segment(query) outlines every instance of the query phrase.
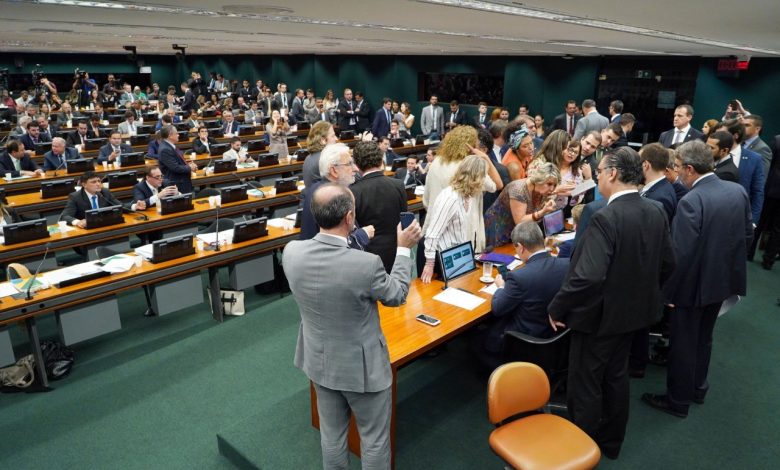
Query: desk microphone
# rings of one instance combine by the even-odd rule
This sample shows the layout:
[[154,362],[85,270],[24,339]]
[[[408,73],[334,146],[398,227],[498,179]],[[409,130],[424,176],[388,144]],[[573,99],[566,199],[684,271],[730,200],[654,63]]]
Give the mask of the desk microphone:
[[30,280],[27,288],[25,300],[31,300],[32,298],[31,292],[32,288],[41,268],[47,257],[48,253],[50,249],[51,243],[47,242],[45,246],[45,250],[44,257],[38,265],[36,269],[34,274]]
[[65,165],[66,161],[65,155],[63,153],[63,158],[59,166],[55,168],[54,173],[54,177],[57,177],[57,171]]
[[[265,193],[262,190],[260,186],[257,182],[248,179],[244,181],[243,182],[243,183],[260,192],[261,196],[261,197],[265,197]],[[235,177],[237,181],[242,182],[241,177],[235,172],[231,172],[231,175]]]

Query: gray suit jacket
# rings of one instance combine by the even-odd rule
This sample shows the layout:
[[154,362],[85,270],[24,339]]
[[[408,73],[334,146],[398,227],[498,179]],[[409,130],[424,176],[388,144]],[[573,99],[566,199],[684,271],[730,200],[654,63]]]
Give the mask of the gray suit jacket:
[[772,152],[768,145],[759,137],[752,142],[747,148],[757,153],[762,157],[764,176],[765,176],[764,181],[766,181],[766,177],[769,175],[769,171],[772,159]]
[[576,125],[573,140],[578,140],[583,136],[592,131],[600,131],[609,126],[609,119],[595,111],[581,118]]
[[[123,135],[126,135],[130,133],[130,127],[127,121],[123,121],[118,124],[117,129],[118,132]],[[137,130],[138,122],[134,122]]]
[[[430,105],[423,108],[421,116],[421,127],[422,133],[427,135],[433,132],[434,125],[432,108]],[[444,119],[444,111],[441,107],[437,106],[436,115],[437,124],[436,128],[440,135],[443,133]]]
[[319,233],[313,239],[291,242],[284,248],[283,267],[299,309],[301,319],[294,362],[314,382],[330,389],[362,393],[382,391],[392,384],[392,374],[387,345],[380,324],[377,301],[389,306],[398,306],[406,299],[411,277],[411,258],[404,256],[397,256],[390,275],[386,272],[380,258],[376,255],[358,250],[351,250],[341,240]]

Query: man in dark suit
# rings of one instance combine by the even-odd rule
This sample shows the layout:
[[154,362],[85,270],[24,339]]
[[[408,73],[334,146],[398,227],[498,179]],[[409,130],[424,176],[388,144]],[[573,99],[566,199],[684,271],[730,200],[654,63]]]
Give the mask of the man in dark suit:
[[371,107],[367,101],[366,101],[362,92],[359,91],[355,93],[355,100],[354,107],[356,119],[356,125],[355,130],[362,133],[363,132],[370,129],[371,125],[371,121],[370,117],[371,113]]
[[547,315],[547,306],[560,289],[569,266],[569,260],[551,256],[545,249],[544,235],[536,222],[525,222],[517,225],[512,231],[512,240],[517,256],[526,264],[523,268],[507,272],[505,280],[500,274],[495,281],[498,289],[493,296],[491,322],[485,334],[479,338],[481,348],[480,355],[485,363],[492,369],[499,365],[502,339],[506,331],[516,331],[539,338],[548,338],[554,335]]
[[[91,171],[87,171],[81,176],[80,183],[83,188],[70,194],[68,200],[60,218],[69,224],[81,228],[86,228],[85,213],[87,210],[113,206],[122,205],[110,192],[110,191],[102,186],[102,180],[100,176]],[[146,209],[142,200],[138,204],[139,211]]]
[[35,144],[40,143],[51,142],[51,139],[46,136],[41,136],[40,131],[39,124],[35,121],[31,121],[27,126],[27,133],[19,138],[20,141],[25,147],[28,151],[34,152]]
[[[762,267],[767,270],[771,270],[780,251],[780,134],[772,139],[773,153],[773,157],[766,185],[766,197],[761,220],[759,224],[758,231],[767,230],[769,234],[762,260]],[[751,247],[751,254],[755,251],[755,247]]]
[[[311,240],[290,242],[284,250],[283,266],[301,315],[301,321],[294,364],[303,370],[316,392],[324,468],[349,468],[346,429],[353,414],[361,440],[361,462],[364,468],[389,468],[391,463],[390,433],[393,374],[378,315],[377,300],[390,307],[403,304],[408,292],[412,265],[408,251],[420,238],[420,224],[414,223],[404,231],[397,229],[396,261],[390,274],[386,273],[380,258],[375,255],[348,249],[346,239],[354,223],[354,199],[347,188],[329,183],[314,193],[311,207],[321,231]],[[315,274],[306,267],[325,266],[340,270],[337,277],[321,271]]]
[[764,198],[764,190],[765,178],[763,168],[763,162],[761,156],[749,149],[742,146],[745,130],[744,124],[735,119],[720,122],[715,128],[716,132],[722,130],[729,132],[733,138],[733,145],[730,150],[729,154],[739,171],[739,182],[748,194],[750,201],[752,214],[754,223],[758,223],[760,216]]
[[[277,91],[273,97],[274,105],[274,109],[283,110],[289,110],[292,102],[292,98],[291,94],[287,90],[287,85],[284,83],[279,83],[277,86]],[[270,112],[267,114],[270,115]]]
[[173,125],[162,127],[161,132],[162,143],[161,141],[158,161],[164,177],[164,182],[165,186],[175,185],[180,193],[191,193],[193,190],[191,179],[191,173],[197,171],[197,167],[194,162],[185,162],[183,155],[176,147],[179,137],[177,130]]
[[464,125],[468,123],[468,116],[465,110],[459,109],[459,104],[457,100],[452,100],[450,103],[450,111],[445,114],[444,125],[446,130],[448,131],[459,125]]
[[188,111],[192,109],[195,105],[195,101],[196,99],[193,93],[190,89],[186,82],[182,82],[180,86],[181,91],[184,93],[184,96],[181,103],[181,111]]
[[666,178],[665,171],[669,163],[670,158],[669,151],[660,144],[655,143],[643,146],[639,153],[642,163],[645,184],[640,193],[641,196],[658,201],[662,204],[667,215],[670,226],[675,213],[677,202],[676,194],[673,186]]
[[639,196],[636,189],[642,177],[640,156],[633,149],[624,147],[604,156],[599,165],[599,191],[608,199],[607,206],[594,215],[578,244],[562,287],[548,307],[551,322],[555,329],[567,326],[572,330],[567,391],[569,412],[573,421],[596,441],[606,458],[617,458],[624,439],[629,409],[629,387],[627,367],[630,344],[635,331],[656,323],[661,317],[661,286],[674,268],[674,262],[667,218],[662,208]]
[[242,81],[242,85],[238,91],[238,95],[244,99],[248,103],[255,101],[260,90],[254,91],[250,86],[250,82],[246,79]]
[[608,110],[610,117],[609,116],[610,123],[620,123],[620,118],[623,112],[624,104],[621,100],[614,100],[609,104]]
[[67,168],[67,160],[71,160],[81,158],[75,148],[67,148],[64,138],[56,137],[52,140],[52,149],[44,154],[44,171]]
[[672,230],[677,268],[664,287],[665,302],[675,309],[670,316],[670,349],[668,363],[667,394],[644,394],[642,400],[653,407],[679,417],[686,417],[691,402],[703,404],[709,385],[707,379],[715,322],[723,301],[732,296],[746,294],[746,256],[753,234],[750,205],[746,191],[737,184],[720,180],[712,173],[713,163],[706,145],[700,142],[689,142],[678,148],[677,160],[681,178],[690,191],[679,203]]
[[632,131],[636,121],[636,119],[634,115],[630,113],[621,113],[619,120],[619,124],[621,128],[621,132],[618,140],[613,143],[612,147],[616,148],[624,146],[628,146],[628,136]]
[[382,136],[377,139],[377,143],[379,148],[382,153],[386,165],[391,166],[396,159],[402,157],[395,153],[390,146],[390,141],[388,137]]
[[724,130],[711,133],[707,139],[706,144],[710,150],[714,164],[714,173],[722,180],[734,182],[739,182],[739,171],[729,153],[733,145],[733,136]]
[[610,123],[608,118],[598,113],[596,102],[592,99],[585,99],[582,104],[582,108],[584,116],[577,122],[573,137],[574,140],[578,140],[585,136],[592,131],[597,131],[601,132],[604,128],[608,127]]
[[570,99],[565,106],[565,112],[555,117],[553,127],[553,129],[558,129],[566,131],[571,136],[573,136],[576,128],[576,125],[580,117],[576,113],[577,108],[576,101]]
[[355,113],[355,103],[353,99],[352,89],[346,88],[343,95],[343,99],[339,101],[337,109],[339,130],[355,130],[357,125],[357,119]]
[[426,176],[425,172],[423,172],[419,166],[417,155],[408,155],[406,162],[406,166],[397,170],[394,175],[394,177],[402,182],[404,186],[411,185],[424,185]]
[[692,106],[685,104],[677,107],[674,112],[673,124],[675,128],[661,133],[658,142],[662,144],[664,147],[669,148],[673,145],[694,140],[703,140],[704,134],[690,125],[694,112]]
[[160,198],[170,197],[178,194],[177,186],[169,186],[162,189],[163,181],[162,173],[158,165],[155,165],[146,167],[145,174],[145,178],[133,187],[133,203],[130,208],[133,210],[140,210],[140,204],[142,201],[145,208],[152,207],[156,205]]
[[486,102],[480,102],[478,105],[478,112],[473,121],[475,125],[479,129],[489,129],[491,123],[490,121],[490,117],[487,113],[488,108]]
[[295,124],[299,122],[305,122],[305,113],[303,104],[304,96],[304,92],[301,88],[295,90],[295,96],[292,101],[292,106],[290,112],[290,123]]
[[225,137],[231,137],[238,134],[239,128],[239,124],[234,118],[232,110],[225,110],[222,114],[222,132]]
[[199,127],[198,132],[197,139],[193,141],[192,146],[192,150],[197,154],[210,154],[210,149],[212,145],[216,145],[217,141],[213,137],[209,136],[209,132],[208,128],[204,127]]
[[66,140],[66,145],[69,147],[75,147],[76,145],[80,145],[82,149],[83,149],[87,139],[95,138],[95,134],[90,131],[86,122],[80,121],[78,124],[77,130],[68,134]]
[[400,181],[384,175],[384,164],[381,152],[375,142],[369,141],[361,141],[356,144],[353,150],[353,159],[362,177],[350,186],[355,198],[355,217],[361,226],[374,226],[374,236],[365,250],[377,255],[381,258],[387,272],[391,271],[395,260],[397,241],[396,229],[400,221],[400,213],[407,211],[407,200],[404,186]]
[[263,116],[270,116],[273,110],[279,109],[276,102],[273,99],[270,92],[270,88],[265,87],[261,96],[259,100],[259,107],[262,112]]
[[24,144],[17,140],[10,140],[5,146],[5,151],[0,154],[0,173],[11,173],[11,177],[28,176],[39,176],[44,173],[31,158],[25,154],[25,149]]
[[40,134],[42,138],[48,138],[50,142],[57,134],[59,128],[48,120],[46,116],[42,115],[37,115],[36,119],[39,125],[40,130]]
[[766,178],[768,176],[772,158],[772,150],[760,137],[763,125],[763,120],[761,116],[754,114],[743,117],[742,123],[745,128],[745,133],[742,145],[758,154],[762,157],[764,174]]
[[392,120],[391,108],[392,104],[392,100],[389,98],[383,98],[383,104],[381,108],[377,110],[374,119],[371,130],[372,134],[376,137],[389,135],[390,131],[390,127]]
[[122,142],[120,131],[113,131],[109,138],[109,142],[100,148],[98,158],[97,157],[98,162],[102,164],[102,162],[114,163],[123,154],[132,153],[133,151],[132,147]]

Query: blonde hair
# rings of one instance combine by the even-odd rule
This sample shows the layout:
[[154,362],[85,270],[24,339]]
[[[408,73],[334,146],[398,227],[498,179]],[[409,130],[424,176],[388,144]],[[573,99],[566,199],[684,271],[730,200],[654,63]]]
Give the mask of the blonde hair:
[[561,178],[559,168],[552,163],[547,162],[541,163],[529,167],[528,176],[529,181],[534,184],[542,184],[551,178],[555,178],[557,184],[559,184]]
[[477,146],[477,133],[476,129],[470,126],[457,126],[446,135],[438,149],[437,155],[442,163],[460,162],[472,153],[467,144],[473,147]]
[[332,124],[326,121],[317,121],[311,128],[307,137],[307,148],[309,152],[317,152],[322,150],[326,145],[321,141],[326,140],[326,139]]
[[450,182],[450,184],[454,191],[460,194],[464,197],[471,197],[477,195],[482,192],[484,181],[487,174],[487,164],[483,159],[475,155],[469,155],[459,165],[455,173]]

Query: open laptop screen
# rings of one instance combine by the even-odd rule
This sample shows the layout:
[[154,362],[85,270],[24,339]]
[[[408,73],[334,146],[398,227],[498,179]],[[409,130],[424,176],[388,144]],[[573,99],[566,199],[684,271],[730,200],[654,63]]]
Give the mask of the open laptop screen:
[[564,219],[562,210],[558,210],[545,215],[544,214],[543,221],[545,235],[549,237],[559,233],[564,230]]
[[439,252],[442,273],[446,281],[448,281],[467,273],[476,270],[476,265],[472,246],[470,242],[466,242]]

